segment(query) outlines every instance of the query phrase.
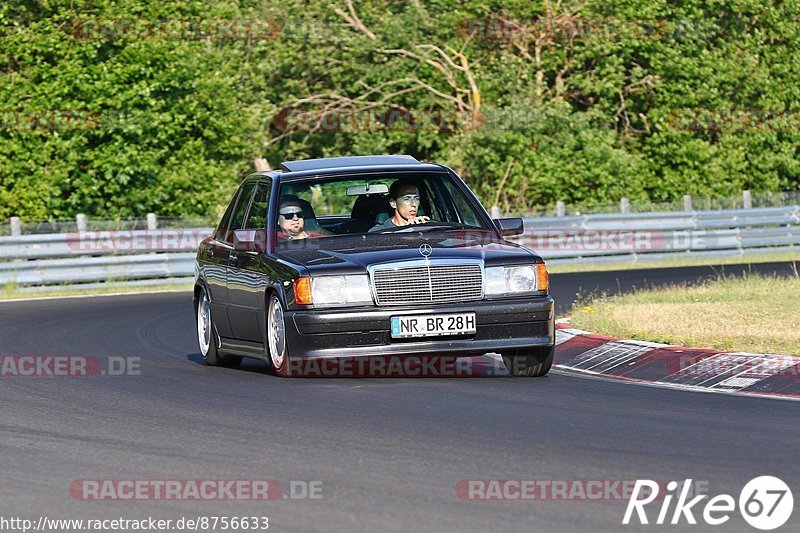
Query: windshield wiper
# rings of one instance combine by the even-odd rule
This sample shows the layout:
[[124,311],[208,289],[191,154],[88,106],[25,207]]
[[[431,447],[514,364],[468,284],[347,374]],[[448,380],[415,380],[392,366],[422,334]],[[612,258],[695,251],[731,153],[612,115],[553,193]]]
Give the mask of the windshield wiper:
[[421,224],[412,224],[404,226],[400,226],[393,228],[388,228],[377,233],[392,233],[424,231],[441,230],[460,230],[464,229],[475,230],[486,232],[491,230],[481,227],[452,222],[440,221],[431,221]]
[[441,230],[458,230],[467,229],[469,230],[490,231],[486,229],[481,227],[458,223],[448,222],[429,222],[420,226],[420,229],[428,228],[426,229],[430,230],[436,229]]

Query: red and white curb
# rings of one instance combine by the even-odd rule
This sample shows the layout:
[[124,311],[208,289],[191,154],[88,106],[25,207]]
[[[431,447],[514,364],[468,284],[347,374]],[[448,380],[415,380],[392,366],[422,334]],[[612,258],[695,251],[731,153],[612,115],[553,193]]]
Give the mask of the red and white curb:
[[570,327],[569,319],[561,319],[557,322],[555,363],[558,367],[591,374],[679,389],[709,392],[743,394],[794,399],[800,399],[800,358],[789,355],[759,354],[688,348],[657,343],[619,339],[590,333]]

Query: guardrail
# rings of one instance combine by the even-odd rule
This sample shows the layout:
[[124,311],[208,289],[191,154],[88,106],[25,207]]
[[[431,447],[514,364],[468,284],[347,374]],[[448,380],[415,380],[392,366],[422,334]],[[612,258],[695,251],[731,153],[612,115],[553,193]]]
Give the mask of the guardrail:
[[691,256],[716,256],[784,250],[800,245],[800,205],[764,208],[715,211],[696,211],[665,213],[604,214],[569,217],[545,217],[525,219],[525,233],[515,241],[538,251],[549,263],[575,262],[580,260],[607,261],[650,259],[656,260],[668,257]]
[[41,234],[0,237],[0,261],[12,259],[34,259],[127,254],[136,253],[195,251],[202,240],[212,232],[212,228],[186,228],[182,229],[100,231],[85,231],[57,234]]
[[60,234],[41,234],[0,237],[0,286],[10,286],[23,287],[120,281],[169,279],[177,281],[186,280],[193,274],[195,252],[200,242],[211,233],[212,228],[187,228],[182,229],[99,231],[83,231]]
[[[666,258],[684,256],[726,256],[736,254],[795,249],[800,246],[800,206],[777,207],[716,211],[692,211],[660,213],[614,214],[529,218],[525,219],[525,233],[514,240],[537,251],[551,264],[584,261],[600,262]],[[200,241],[212,232],[209,228],[118,231],[84,231],[62,234],[23,235],[0,237],[0,286],[28,287],[118,281],[135,282],[167,280],[186,281],[192,277],[195,251]]]
[[170,278],[182,278],[192,275],[194,267],[195,253],[172,253],[80,258],[70,259],[57,259],[0,263],[0,282],[11,283],[20,286],[70,284],[98,282]]

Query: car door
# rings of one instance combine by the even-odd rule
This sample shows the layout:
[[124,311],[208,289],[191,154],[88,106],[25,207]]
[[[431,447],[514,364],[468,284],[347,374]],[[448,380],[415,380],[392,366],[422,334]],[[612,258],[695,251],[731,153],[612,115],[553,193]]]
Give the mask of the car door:
[[206,275],[210,291],[216,294],[216,298],[212,296],[212,314],[219,336],[225,338],[234,338],[230,320],[230,307],[232,303],[229,290],[230,260],[231,255],[234,251],[234,230],[240,227],[250,203],[256,184],[251,182],[243,185],[240,189],[230,214],[229,221],[224,230],[219,232],[207,250],[207,254],[212,254],[207,259],[214,269],[213,276]]
[[212,239],[208,242],[204,250],[202,260],[202,266],[210,303],[212,315],[217,332],[222,338],[231,336],[227,310],[228,306],[228,292],[227,285],[228,257],[233,244],[227,242],[229,230],[230,220],[242,191],[240,187],[233,196],[219,224],[212,235]]
[[262,243],[260,250],[250,249],[235,246],[229,257],[228,288],[230,303],[228,310],[234,338],[248,342],[263,343],[260,324],[264,321],[265,299],[266,289],[271,277],[269,272],[265,270],[262,253],[266,243],[267,216],[270,196],[271,180],[267,179],[257,182],[254,196],[240,229],[256,231],[257,240]]

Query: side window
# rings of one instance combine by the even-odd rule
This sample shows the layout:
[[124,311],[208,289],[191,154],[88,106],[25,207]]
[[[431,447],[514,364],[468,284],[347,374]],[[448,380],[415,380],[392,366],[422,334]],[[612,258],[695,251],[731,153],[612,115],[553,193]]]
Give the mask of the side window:
[[233,196],[225,212],[214,233],[215,238],[220,241],[226,241],[226,234],[234,207],[239,196],[240,190],[238,188],[236,192]]
[[470,207],[465,196],[450,179],[444,180],[444,182],[457,211],[459,220],[456,221],[472,226],[481,227],[482,225],[474,209]]
[[435,190],[434,185],[430,180],[424,180],[420,185],[420,193],[422,198],[421,205],[421,213],[435,220],[444,221],[448,221],[449,218],[442,208],[441,203],[441,192]]
[[248,214],[244,229],[266,229],[266,225],[268,210],[270,190],[270,182],[259,182]]
[[255,183],[251,182],[243,186],[235,207],[233,211],[225,238],[225,242],[233,242],[233,231],[242,228],[245,217],[255,187]]

